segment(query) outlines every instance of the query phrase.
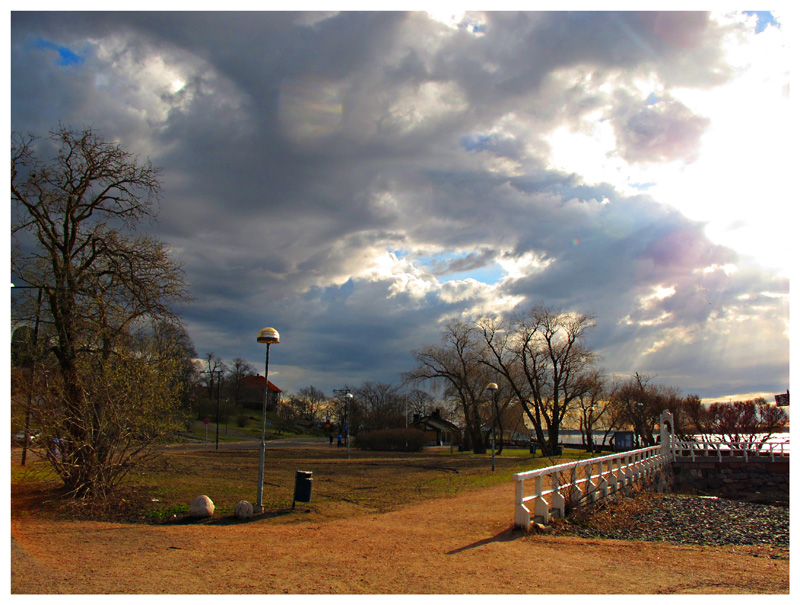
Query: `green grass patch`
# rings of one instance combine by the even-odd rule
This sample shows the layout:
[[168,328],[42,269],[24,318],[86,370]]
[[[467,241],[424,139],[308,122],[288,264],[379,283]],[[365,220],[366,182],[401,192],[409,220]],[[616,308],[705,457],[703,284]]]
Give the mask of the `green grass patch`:
[[[430,448],[418,453],[384,452],[364,452],[351,447],[351,460],[346,458],[346,447],[303,447],[267,448],[264,469],[263,503],[270,523],[292,523],[340,518],[364,514],[387,512],[412,503],[449,496],[502,483],[512,483],[512,474],[547,466],[560,462],[538,456],[533,458],[527,450],[507,449],[495,458],[496,472],[491,472],[491,453],[477,455],[470,452],[451,452],[445,448]],[[237,501],[256,502],[259,450],[214,449],[211,442],[207,449],[167,448],[160,457],[128,475],[122,488],[138,495],[139,508],[131,518],[140,522],[163,523],[187,516],[190,502],[198,495],[207,495],[215,504],[214,518],[232,516]],[[12,463],[12,483],[52,482],[55,478],[46,466],[40,463],[24,469]],[[311,471],[313,475],[311,502],[292,507],[296,471]],[[562,461],[586,456],[585,452],[565,450]]]

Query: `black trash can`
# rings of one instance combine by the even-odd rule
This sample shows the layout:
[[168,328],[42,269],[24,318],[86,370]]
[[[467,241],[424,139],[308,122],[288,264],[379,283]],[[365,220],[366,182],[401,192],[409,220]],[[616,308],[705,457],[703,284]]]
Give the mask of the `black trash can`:
[[530,450],[530,454],[535,456],[537,451],[537,442],[531,441],[530,444],[529,448]]
[[308,471],[296,471],[294,495],[294,501],[307,503],[311,501],[312,481],[312,472]]

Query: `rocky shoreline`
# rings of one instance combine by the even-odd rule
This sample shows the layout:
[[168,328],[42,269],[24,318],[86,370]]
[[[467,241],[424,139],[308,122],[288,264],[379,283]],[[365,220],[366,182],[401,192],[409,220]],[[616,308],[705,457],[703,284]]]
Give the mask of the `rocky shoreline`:
[[788,557],[789,537],[789,507],[754,503],[709,496],[642,493],[632,498],[625,498],[602,505],[593,510],[590,506],[577,511],[563,520],[556,521],[552,529],[557,533],[567,533],[579,536],[626,540],[659,541],[681,544],[724,546],[757,546],[785,548]]

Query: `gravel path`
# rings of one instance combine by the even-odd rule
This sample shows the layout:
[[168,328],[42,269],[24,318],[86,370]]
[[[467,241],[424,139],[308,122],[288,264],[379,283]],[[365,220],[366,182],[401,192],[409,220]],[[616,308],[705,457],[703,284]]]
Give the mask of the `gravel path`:
[[676,543],[721,546],[731,545],[736,546],[752,545],[789,548],[789,507],[750,503],[720,498],[696,496],[641,494],[639,496],[612,503],[596,512],[582,511],[558,524],[557,532],[570,533],[585,537],[597,537],[628,540],[659,541]]

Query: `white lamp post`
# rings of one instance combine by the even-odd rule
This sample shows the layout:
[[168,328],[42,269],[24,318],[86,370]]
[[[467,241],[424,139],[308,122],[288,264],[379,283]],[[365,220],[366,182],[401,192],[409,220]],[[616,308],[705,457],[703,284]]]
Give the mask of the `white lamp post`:
[[498,385],[495,383],[489,383],[486,388],[492,392],[492,434],[491,438],[492,458],[492,472],[495,472],[495,423],[496,397],[496,393],[498,389]]
[[350,405],[353,399],[353,394],[349,392],[345,394],[346,408],[346,434],[345,436],[347,448],[347,459],[350,460],[350,421],[351,423],[350,414]]
[[260,450],[259,474],[257,492],[256,512],[263,512],[263,489],[265,449],[266,415],[269,390],[268,385],[269,352],[271,344],[276,344],[280,342],[280,337],[278,331],[270,327],[266,327],[260,331],[257,338],[257,342],[266,344],[265,381],[264,399],[262,413],[262,426]]

